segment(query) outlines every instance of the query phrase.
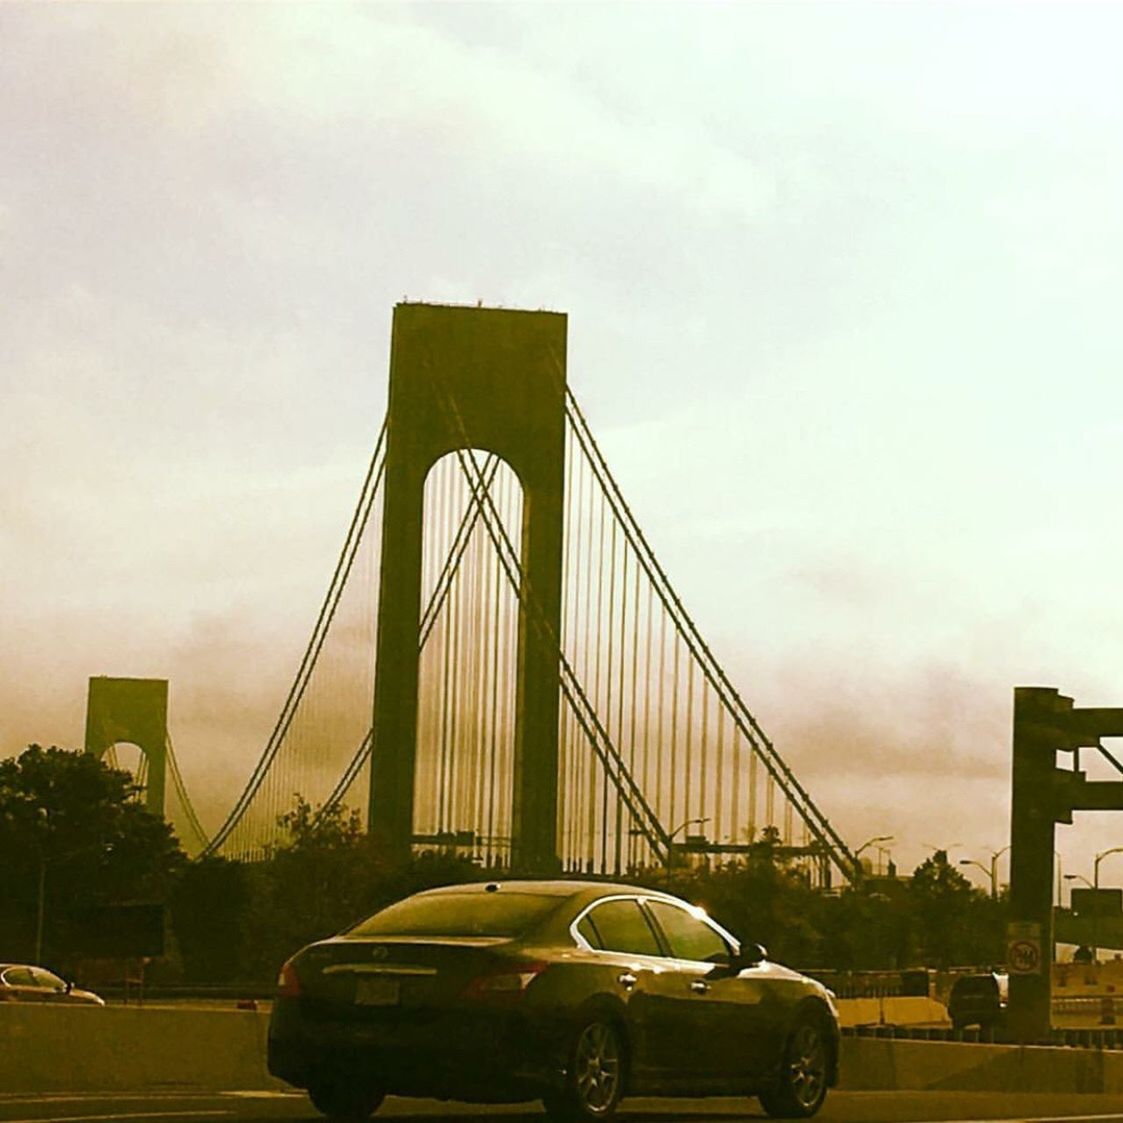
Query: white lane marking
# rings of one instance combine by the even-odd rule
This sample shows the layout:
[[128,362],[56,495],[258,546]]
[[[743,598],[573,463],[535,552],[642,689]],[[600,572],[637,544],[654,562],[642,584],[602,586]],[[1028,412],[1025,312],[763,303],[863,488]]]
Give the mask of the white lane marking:
[[923,1123],[1097,1123],[1118,1123],[1123,1120],[1123,1109],[1113,1112],[1076,1115],[1063,1115],[1055,1114],[1036,1117],[1005,1117],[981,1120],[937,1120],[923,1121]]
[[[177,1096],[121,1093],[92,1096],[51,1096],[47,1095],[0,1097],[0,1110],[30,1105],[61,1106],[69,1104],[84,1105],[94,1108],[105,1102],[145,1105],[155,1103],[190,1103],[198,1101],[213,1101],[220,1098],[217,1093]],[[0,1123],[9,1123],[11,1121],[0,1119]]]
[[228,1110],[193,1110],[181,1111],[170,1111],[123,1113],[84,1115],[70,1115],[58,1117],[39,1116],[26,1119],[6,1120],[2,1123],[93,1123],[93,1121],[111,1121],[135,1119],[175,1119],[189,1117],[231,1117],[234,1113]]
[[218,1096],[246,1099],[269,1099],[304,1098],[304,1092],[289,1090],[231,1090],[218,1092]]

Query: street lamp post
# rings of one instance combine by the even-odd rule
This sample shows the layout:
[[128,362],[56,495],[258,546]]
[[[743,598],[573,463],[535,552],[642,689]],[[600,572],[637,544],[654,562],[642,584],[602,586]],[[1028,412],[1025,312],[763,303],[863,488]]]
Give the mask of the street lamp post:
[[692,825],[702,825],[710,821],[709,817],[697,817],[686,820],[669,833],[667,841],[666,871],[669,876],[673,864],[674,842],[675,837],[683,830]]
[[1098,937],[1100,901],[1098,897],[1100,864],[1107,857],[1116,853],[1123,853],[1123,846],[1110,848],[1095,855],[1093,865],[1093,877],[1091,881],[1082,875],[1074,874],[1063,875],[1065,880],[1080,880],[1097,894],[1093,899],[1092,928],[1092,948],[1093,962],[1098,960]]
[[1099,867],[1102,860],[1108,856],[1117,853],[1123,853],[1123,846],[1117,846],[1096,854],[1094,861],[1093,887],[1098,889],[1099,885]]
[[39,965],[42,961],[42,956],[45,910],[45,891],[47,860],[47,835],[49,827],[49,810],[39,806],[36,810],[36,818],[39,824],[39,858],[35,952],[35,962]]
[[45,891],[46,869],[47,864],[45,852],[41,851],[39,857],[37,912],[35,948],[35,960],[36,964],[42,963],[42,956],[45,904]]
[[989,868],[977,861],[969,859],[960,859],[958,865],[973,865],[980,869],[989,876],[991,899],[997,899],[998,893],[998,882],[997,867],[999,858],[1010,849],[1009,844],[998,851],[991,854]]
[[[864,850],[873,845],[884,842],[890,842],[894,840],[894,835],[887,835],[885,836],[875,836],[869,839],[860,846],[854,852],[854,858],[858,859]],[[859,870],[861,870],[860,863]]]
[[[1093,897],[1092,930],[1092,963],[1096,962],[1098,957],[1097,943],[1098,939],[1098,900]],[[1076,874],[1064,874],[1064,881],[1082,881],[1089,889],[1096,890],[1097,885],[1082,875]],[[1094,870],[1094,875],[1099,871]]]
[[1123,846],[1114,846],[1109,850],[1103,850],[1097,854],[1092,864],[1092,886],[1097,892],[1092,904],[1092,961],[1097,962],[1099,957],[1099,864],[1111,853],[1123,853]]
[[855,850],[854,855],[856,858],[867,848],[877,843],[893,841],[895,836],[891,835],[875,836],[865,842]]

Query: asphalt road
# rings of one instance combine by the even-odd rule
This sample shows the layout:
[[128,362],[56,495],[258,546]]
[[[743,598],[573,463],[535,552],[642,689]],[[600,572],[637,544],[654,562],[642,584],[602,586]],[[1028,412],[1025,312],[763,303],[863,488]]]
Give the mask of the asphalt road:
[[[139,1092],[134,1094],[40,1095],[0,1094],[0,1123],[205,1123],[226,1121],[264,1123],[323,1123],[302,1095],[270,1092]],[[1123,1123],[1123,1095],[1023,1095],[992,1093],[910,1092],[834,1092],[817,1118],[823,1123],[950,1123],[956,1121],[1020,1120],[1024,1123]],[[728,1123],[765,1118],[753,1100],[715,1099],[687,1101],[665,1100],[627,1100],[620,1112],[621,1123]],[[506,1123],[543,1123],[544,1113],[523,1106],[497,1107],[389,1099],[375,1117],[375,1121],[425,1118],[453,1123],[472,1123],[481,1119],[500,1118]]]

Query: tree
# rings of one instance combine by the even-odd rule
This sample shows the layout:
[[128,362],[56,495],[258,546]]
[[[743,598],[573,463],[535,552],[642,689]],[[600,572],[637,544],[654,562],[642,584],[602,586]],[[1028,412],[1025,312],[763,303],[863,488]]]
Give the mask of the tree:
[[822,956],[821,937],[814,924],[816,896],[799,870],[793,867],[789,860],[778,857],[776,840],[762,833],[761,846],[745,859],[712,869],[702,868],[677,872],[667,889],[701,905],[716,919],[741,939],[763,944],[772,957],[785,962],[807,964],[819,962]]
[[424,854],[399,864],[391,861],[377,839],[364,832],[359,812],[339,806],[319,809],[297,794],[292,808],[277,818],[287,837],[265,860],[248,867],[249,905],[246,912],[244,969],[248,976],[261,981],[272,981],[284,960],[308,943],[333,934],[389,904],[421,889],[482,878],[486,873],[466,859],[444,854]]
[[947,968],[957,961],[970,962],[972,903],[983,895],[950,863],[945,850],[937,850],[913,872],[908,891],[914,928],[914,938],[925,965]]
[[244,976],[244,933],[247,911],[251,903],[251,881],[249,867],[242,863],[216,856],[205,856],[192,861],[181,873],[173,890],[171,902],[172,923],[181,956],[184,975],[187,981],[209,984],[230,983]]
[[67,961],[81,954],[80,935],[71,919],[86,908],[129,901],[162,902],[185,858],[169,825],[136,801],[137,789],[129,772],[110,768],[92,754],[32,745],[17,758],[0,761],[0,959],[32,959],[41,935],[43,959]]

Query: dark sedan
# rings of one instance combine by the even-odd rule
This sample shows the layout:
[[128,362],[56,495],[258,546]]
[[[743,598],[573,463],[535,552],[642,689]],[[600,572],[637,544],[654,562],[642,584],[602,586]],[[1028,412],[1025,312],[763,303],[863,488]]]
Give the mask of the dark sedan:
[[542,1100],[552,1118],[568,1120],[608,1120],[624,1095],[757,1095],[769,1115],[804,1118],[815,1114],[837,1076],[839,1029],[831,994],[817,982],[772,962],[757,945],[742,945],[700,909],[665,893],[620,885],[563,881],[508,881],[446,887],[406,898],[335,937],[304,948],[283,966],[269,1029],[269,1070],[309,1094],[316,1108],[335,1119],[368,1117],[388,1094],[483,1102]]

